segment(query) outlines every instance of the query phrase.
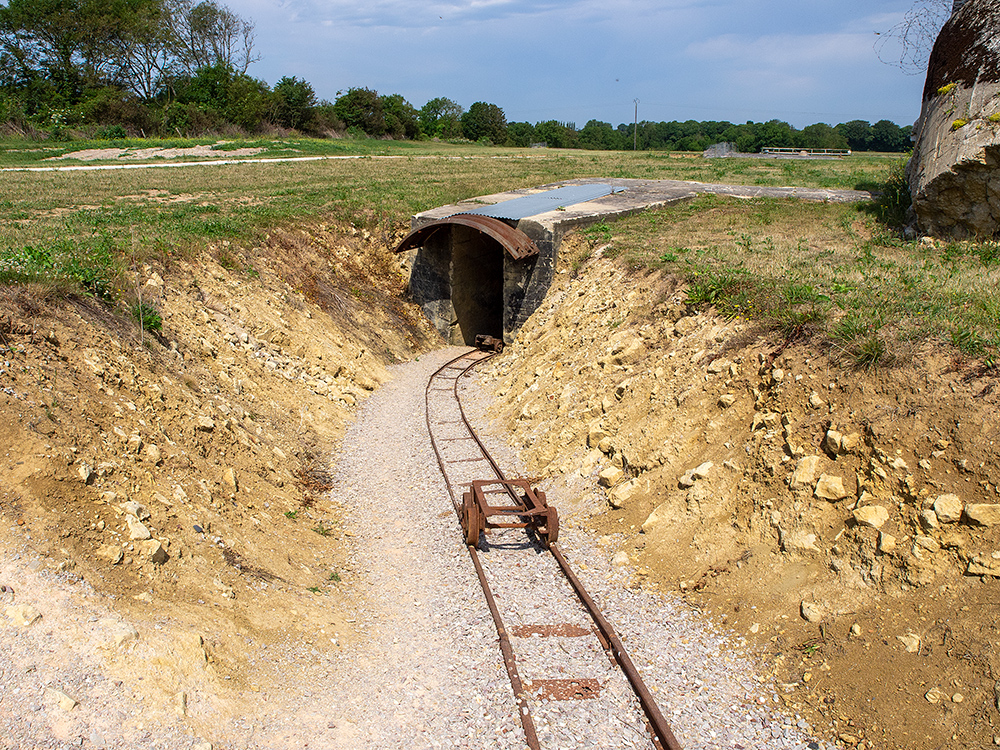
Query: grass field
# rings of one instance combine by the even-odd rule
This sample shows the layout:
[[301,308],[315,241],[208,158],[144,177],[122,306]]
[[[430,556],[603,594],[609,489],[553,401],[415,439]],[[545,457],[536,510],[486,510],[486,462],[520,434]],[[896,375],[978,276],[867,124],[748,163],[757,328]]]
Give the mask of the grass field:
[[[5,171],[0,182],[0,283],[63,282],[114,302],[118,272],[132,261],[159,254],[184,255],[225,239],[250,254],[272,228],[308,224],[349,224],[390,239],[407,228],[410,214],[473,196],[579,177],[670,179],[771,186],[877,189],[898,183],[901,158],[873,155],[825,161],[714,159],[685,154],[504,149],[452,144],[287,139],[220,143],[208,140],[70,143],[47,146],[24,142],[0,143],[0,168],[79,165],[71,153],[88,148],[181,148],[211,144],[223,159],[235,148],[263,148],[255,158],[300,156],[361,157],[353,159],[88,172]],[[777,200],[742,201],[707,196],[590,231],[633,267],[663,267],[691,279],[691,302],[714,305],[724,314],[749,316],[792,335],[820,332],[856,366],[886,363],[917,340],[936,335],[993,367],[1000,344],[1000,298],[997,294],[1000,251],[994,243],[903,243],[887,219],[896,212],[869,205],[850,206]]]

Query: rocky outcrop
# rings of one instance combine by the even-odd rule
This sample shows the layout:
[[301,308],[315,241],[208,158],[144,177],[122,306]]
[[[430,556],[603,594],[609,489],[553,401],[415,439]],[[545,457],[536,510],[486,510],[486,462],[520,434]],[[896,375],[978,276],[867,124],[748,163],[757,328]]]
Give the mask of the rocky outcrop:
[[937,39],[930,57],[921,113],[915,129],[916,141],[907,173],[919,230],[930,235],[953,238],[992,237],[1000,232],[1000,95],[1000,0],[968,0],[944,26]]

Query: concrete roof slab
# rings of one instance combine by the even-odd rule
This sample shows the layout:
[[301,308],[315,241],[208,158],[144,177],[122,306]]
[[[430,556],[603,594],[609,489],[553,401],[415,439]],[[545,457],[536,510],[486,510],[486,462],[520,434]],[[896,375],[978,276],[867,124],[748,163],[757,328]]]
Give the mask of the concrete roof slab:
[[730,185],[671,180],[651,180],[612,178],[586,178],[565,181],[537,187],[482,196],[425,211],[413,217],[412,228],[417,228],[426,223],[493,204],[572,185],[602,184],[610,185],[623,190],[596,199],[547,211],[526,218],[550,232],[567,229],[576,225],[584,225],[605,219],[619,217],[666,205],[707,193],[750,199],[761,197],[792,198],[811,201],[840,202],[855,202],[872,200],[872,194],[866,191],[821,189],[794,187],[769,187]]

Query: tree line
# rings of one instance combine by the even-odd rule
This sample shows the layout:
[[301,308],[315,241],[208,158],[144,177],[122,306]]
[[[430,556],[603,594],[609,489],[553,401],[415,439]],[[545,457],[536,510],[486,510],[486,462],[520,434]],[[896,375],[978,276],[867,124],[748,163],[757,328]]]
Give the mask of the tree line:
[[417,109],[400,94],[383,94],[361,87],[341,91],[333,102],[318,99],[310,82],[294,77],[283,77],[273,87],[246,72],[257,59],[254,23],[214,0],[0,0],[0,127],[42,138],[66,139],[75,131],[99,137],[274,133],[280,128],[317,136],[344,135],[399,139],[441,138],[517,146],[543,144],[555,148],[673,150],[700,151],[719,141],[732,142],[738,151],[755,152],[766,146],[902,151],[910,146],[909,130],[885,120],[872,124],[858,120],[833,126],[820,123],[799,130],[784,122],[734,124],[727,122],[643,122],[618,125],[592,120],[581,129],[567,122],[508,122],[501,107],[478,101],[466,109],[452,99],[436,97]]

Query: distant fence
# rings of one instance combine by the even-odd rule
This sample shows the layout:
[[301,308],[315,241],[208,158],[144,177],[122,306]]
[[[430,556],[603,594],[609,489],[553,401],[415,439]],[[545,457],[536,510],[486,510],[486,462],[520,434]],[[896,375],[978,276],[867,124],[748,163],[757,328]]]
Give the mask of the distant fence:
[[788,154],[811,155],[851,155],[851,149],[811,149],[799,148],[777,147],[765,147],[761,149],[761,153],[766,154]]

